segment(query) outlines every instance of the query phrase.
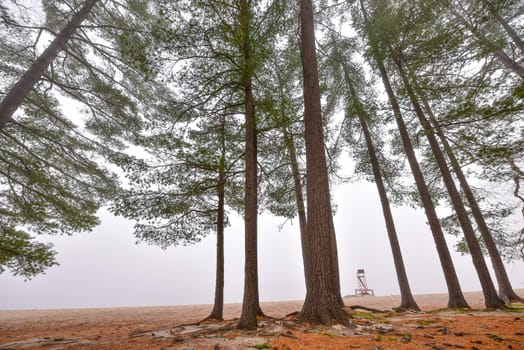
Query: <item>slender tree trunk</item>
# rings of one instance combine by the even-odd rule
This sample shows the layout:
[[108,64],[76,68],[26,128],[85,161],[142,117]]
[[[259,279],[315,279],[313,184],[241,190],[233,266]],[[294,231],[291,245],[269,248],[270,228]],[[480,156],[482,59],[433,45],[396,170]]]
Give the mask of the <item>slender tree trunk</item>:
[[[306,271],[308,265],[307,256],[307,225],[306,210],[304,201],[301,181],[298,161],[295,146],[292,135],[288,132],[287,125],[283,127],[284,141],[289,155],[294,185],[295,198],[297,207],[297,213],[299,221],[302,251],[304,271]],[[305,274],[305,279],[307,279],[309,275]]]
[[524,67],[505,53],[502,49],[490,42],[488,38],[472,25],[461,15],[453,8],[451,10],[456,19],[469,30],[478,41],[481,45],[490,50],[495,57],[507,68],[524,79]]
[[400,246],[387,194],[382,177],[379,162],[365,116],[362,112],[362,107],[357,94],[349,78],[348,74],[345,69],[346,79],[352,96],[358,105],[358,118],[363,132],[367,147],[376,186],[379,194],[389,240],[391,247],[395,268],[401,294],[401,305],[395,309],[402,310],[420,310],[412,294],[404,264]]
[[214,306],[212,312],[207,318],[210,319],[223,320],[224,290],[224,237],[225,215],[225,184],[226,180],[225,167],[225,159],[226,155],[225,142],[225,117],[222,115],[221,130],[221,155],[219,169],[217,191],[218,196],[217,219],[217,239],[216,262],[216,276],[215,293]]
[[60,51],[64,49],[67,42],[72,36],[83,21],[86,19],[97,0],[86,0],[80,10],[72,16],[71,20],[61,31],[46,49],[8,92],[0,104],[0,131],[10,121],[13,115],[28,94],[44,73]]
[[244,215],[245,227],[245,259],[243,304],[238,329],[257,329],[257,321],[256,316],[262,314],[259,301],[258,277],[257,236],[258,197],[257,168],[257,132],[255,106],[252,85],[253,63],[251,44],[250,28],[251,12],[249,0],[241,0],[239,13],[243,37],[243,43],[241,49],[243,64],[242,86],[244,87],[245,105],[245,134],[246,142],[245,162],[246,166],[245,175],[245,211]]
[[[419,192],[435,243],[445,278],[449,296],[448,305],[449,308],[469,308],[462,292],[445,238],[431,197],[419,165],[401,112],[399,104],[390,82],[386,69],[378,51],[378,46],[372,34],[368,32],[369,39],[375,60],[392,108],[397,124],[405,152]],[[366,24],[368,26],[367,14],[362,0],[360,0],[361,7]]]
[[414,107],[417,116],[423,128],[438,166],[458,219],[463,231],[482,289],[486,307],[491,308],[503,308],[505,305],[504,301],[499,298],[491,278],[479,244],[465,207],[461,197],[437,140],[430,124],[423,112],[402,62],[401,53],[396,55],[390,47],[390,52],[399,72],[405,88]]
[[483,3],[488,9],[488,10],[498,23],[503,27],[506,32],[510,37],[514,43],[520,50],[524,55],[524,42],[517,33],[510,25],[496,10],[491,3],[491,1],[486,1],[484,0]]
[[499,14],[493,13],[493,15],[497,21],[505,30],[511,38],[516,46],[520,49],[521,53],[523,53],[524,55],[524,42],[520,37],[513,29]]
[[305,109],[304,113],[306,152],[307,194],[307,254],[308,266],[305,266],[307,292],[304,304],[299,316],[299,320],[315,324],[323,324],[330,325],[333,321],[345,324],[349,324],[348,316],[342,308],[339,282],[335,282],[339,272],[333,267],[338,264],[336,256],[336,244],[330,199],[328,175],[324,147],[323,128],[321,115],[320,94],[316,55],[312,0],[303,0],[301,6],[301,54],[303,70],[304,97]]
[[424,107],[436,132],[442,144],[451,163],[453,170],[456,175],[474,217],[483,240],[488,251],[498,284],[499,288],[499,297],[506,302],[520,302],[524,301],[514,292],[503,262],[491,233],[485,221],[477,201],[462,169],[452,149],[439,126],[437,121],[425,97],[421,96]]

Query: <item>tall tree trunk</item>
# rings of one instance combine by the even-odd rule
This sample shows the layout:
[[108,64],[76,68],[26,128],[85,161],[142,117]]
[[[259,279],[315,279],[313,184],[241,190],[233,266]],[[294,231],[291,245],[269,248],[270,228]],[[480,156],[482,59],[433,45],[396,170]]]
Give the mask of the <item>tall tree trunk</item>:
[[376,186],[379,194],[389,240],[391,248],[397,277],[401,294],[401,305],[395,309],[403,310],[420,310],[412,294],[409,283],[395,226],[387,194],[382,177],[379,162],[369,129],[366,120],[366,116],[362,113],[363,109],[355,89],[352,85],[345,67],[344,66],[345,77],[348,84],[351,95],[355,100],[358,105],[358,118],[363,132],[367,147]]
[[524,301],[514,291],[508,276],[503,262],[491,233],[485,221],[477,201],[462,169],[450,145],[439,126],[437,121],[425,97],[422,94],[421,97],[424,107],[439,138],[451,163],[453,170],[456,175],[477,224],[477,227],[480,232],[485,245],[488,251],[495,274],[499,288],[499,297],[506,302],[520,302]]
[[458,219],[463,231],[482,289],[487,308],[502,308],[506,305],[498,296],[485,261],[479,244],[465,207],[443,154],[429,122],[423,112],[409,78],[403,65],[401,53],[395,53],[390,47],[390,53],[401,77],[405,89],[408,94],[414,108],[416,114],[422,126],[429,144],[438,166]]
[[[284,142],[286,143],[286,147],[289,154],[291,168],[294,184],[295,199],[297,207],[297,213],[299,221],[300,232],[304,271],[306,271],[308,263],[307,258],[307,225],[306,210],[303,195],[302,186],[296,150],[292,135],[288,132],[287,124],[283,128]],[[307,279],[309,275],[305,274],[305,279]]]
[[516,61],[506,54],[506,52],[494,44],[482,33],[470,23],[460,14],[453,8],[451,8],[451,11],[457,20],[473,35],[482,46],[490,50],[495,57],[507,68],[524,79],[524,67],[522,66]]
[[240,0],[240,22],[243,39],[241,50],[243,63],[243,70],[242,85],[244,89],[245,105],[245,182],[244,211],[245,231],[245,259],[244,282],[244,291],[241,316],[237,328],[253,330],[257,328],[257,321],[256,316],[262,314],[259,301],[258,277],[257,234],[258,201],[257,164],[257,132],[255,106],[252,86],[253,64],[250,30],[251,12],[249,0]]
[[225,116],[222,117],[220,129],[221,135],[221,155],[219,167],[217,190],[218,199],[217,216],[217,235],[216,258],[216,274],[215,293],[214,306],[210,314],[207,319],[223,320],[224,290],[224,237],[225,215],[225,184],[226,180],[225,167],[226,156],[225,133]]
[[330,199],[329,185],[324,146],[324,139],[321,113],[320,94],[316,55],[312,0],[302,0],[300,13],[301,21],[301,53],[303,72],[304,96],[304,113],[306,152],[307,193],[307,254],[308,266],[305,266],[307,292],[304,304],[299,316],[299,320],[315,324],[319,323],[329,325],[334,321],[344,324],[349,324],[348,316],[342,308],[340,290],[340,284],[335,281],[338,277],[338,271],[333,267],[338,265],[336,253],[336,241]]
[[60,51],[64,49],[67,42],[72,36],[83,21],[86,19],[97,0],[86,0],[80,10],[72,16],[71,20],[60,32],[47,48],[38,58],[9,91],[0,104],[0,131],[10,121],[13,115],[28,94],[44,73]]
[[244,292],[241,316],[239,321],[238,328],[243,329],[256,329],[257,325],[256,316],[262,314],[259,302],[258,277],[257,236],[257,217],[258,213],[257,194],[257,152],[256,129],[256,118],[251,83],[249,83],[245,90],[245,110],[246,148],[245,195],[245,211],[244,215],[245,227],[245,259],[244,282]]
[[[374,58],[378,68],[395,117],[405,152],[418,189],[433,237],[445,278],[449,296],[448,305],[449,308],[469,308],[462,292],[445,238],[431,197],[416,157],[400,108],[399,104],[390,82],[388,75],[381,57],[378,50],[378,46],[373,35],[368,31],[368,35]],[[362,0],[360,0],[362,11],[367,28],[369,26],[366,11]]]

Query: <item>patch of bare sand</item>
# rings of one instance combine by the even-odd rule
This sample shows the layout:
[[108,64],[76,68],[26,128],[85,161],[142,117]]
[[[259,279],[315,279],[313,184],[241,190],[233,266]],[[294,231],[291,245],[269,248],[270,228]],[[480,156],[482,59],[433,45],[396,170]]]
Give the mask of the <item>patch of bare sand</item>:
[[[469,349],[524,349],[524,323],[519,314],[474,312],[462,313],[440,312],[409,314],[399,316],[393,313],[386,313],[369,317],[364,314],[356,314],[354,321],[358,328],[350,331],[336,328],[317,329],[313,332],[284,321],[262,323],[258,331],[249,333],[236,331],[234,319],[240,316],[241,304],[227,304],[225,308],[225,319],[231,321],[218,324],[225,329],[218,335],[205,329],[179,328],[181,324],[197,322],[207,316],[212,307],[208,305],[99,309],[37,310],[0,311],[0,349],[200,349],[234,349],[251,348],[255,345],[265,344],[275,349],[344,349],[363,346],[373,349],[417,349],[424,345],[436,349],[445,349],[448,344]],[[344,298],[346,305],[359,305],[389,311],[400,304],[400,296],[367,296],[357,297],[349,296]],[[263,302],[262,309],[269,316],[281,318],[290,313],[301,310],[302,301]],[[446,308],[448,297],[444,294],[415,295],[416,301],[422,310],[427,311]],[[464,295],[473,309],[483,309],[483,298],[480,292],[469,292]],[[444,339],[452,332],[451,324],[456,335],[449,340]],[[524,295],[524,290],[518,290],[518,295]],[[191,336],[181,336],[179,332],[183,332]]]

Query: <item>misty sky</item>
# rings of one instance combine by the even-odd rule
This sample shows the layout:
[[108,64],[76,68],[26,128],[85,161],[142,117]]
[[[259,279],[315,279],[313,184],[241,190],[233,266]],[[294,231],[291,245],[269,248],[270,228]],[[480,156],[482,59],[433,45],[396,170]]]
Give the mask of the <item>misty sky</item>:
[[[166,250],[144,244],[136,245],[131,222],[102,211],[102,224],[89,233],[76,234],[70,237],[39,237],[40,240],[54,242],[59,265],[50,269],[44,274],[24,283],[23,277],[13,277],[6,273],[0,276],[0,309],[25,309],[142,306],[187,304],[212,304],[214,295],[215,271],[215,236],[211,235],[195,246],[170,248]],[[338,244],[342,295],[353,294],[357,284],[355,276],[357,268],[365,268],[368,285],[379,295],[399,294],[390,250],[376,188],[373,183],[358,183],[334,187],[334,200],[338,207],[335,222]],[[284,220],[261,214],[259,218],[259,265],[260,295],[261,301],[303,299],[305,294],[298,222],[288,223],[279,231],[278,227]],[[413,293],[447,292],[431,234],[422,211],[404,207],[394,209],[397,228]],[[231,226],[226,231],[225,302],[241,302],[243,282],[243,221],[233,216]],[[452,253],[463,291],[481,290],[469,257]],[[524,262],[507,265],[509,275],[515,289],[524,288]],[[452,249],[453,237],[446,236]]]

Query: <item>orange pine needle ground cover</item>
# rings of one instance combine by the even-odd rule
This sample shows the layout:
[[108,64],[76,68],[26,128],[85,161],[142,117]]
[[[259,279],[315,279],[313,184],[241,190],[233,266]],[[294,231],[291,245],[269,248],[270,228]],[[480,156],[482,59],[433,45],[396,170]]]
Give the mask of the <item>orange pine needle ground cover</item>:
[[[262,308],[269,315],[282,318],[261,321],[258,331],[244,332],[236,331],[234,318],[240,315],[240,304],[226,305],[225,323],[207,322],[201,326],[188,325],[204,318],[211,309],[209,305],[163,307],[62,310],[0,311],[0,349],[195,349],[369,349],[373,350],[406,349],[467,349],[471,350],[500,349],[524,350],[524,305],[517,305],[514,311],[482,311],[482,295],[478,293],[466,293],[467,300],[476,311],[431,311],[444,308],[447,300],[446,295],[426,295],[416,296],[416,300],[424,312],[398,314],[393,312],[373,313],[356,310],[353,316],[354,330],[340,326],[328,327],[310,327],[294,323],[286,314],[300,310],[301,302],[279,302],[263,303]],[[345,297],[346,305],[360,305],[386,310],[399,305],[399,297],[366,297]],[[519,294],[523,296],[524,290],[519,290]]]

